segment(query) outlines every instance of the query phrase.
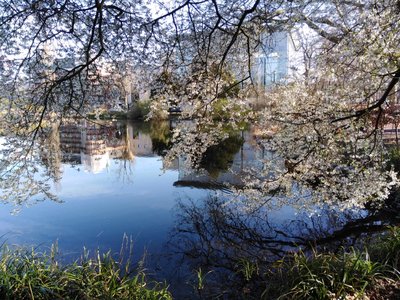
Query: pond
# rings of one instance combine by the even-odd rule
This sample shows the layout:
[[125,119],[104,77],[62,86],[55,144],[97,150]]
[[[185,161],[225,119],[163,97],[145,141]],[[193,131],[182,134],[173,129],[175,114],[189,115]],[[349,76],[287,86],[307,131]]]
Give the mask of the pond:
[[46,250],[56,242],[64,259],[70,261],[77,259],[82,253],[84,247],[93,253],[96,249],[118,253],[124,236],[132,237],[134,248],[134,257],[137,262],[146,254],[145,262],[150,273],[158,280],[167,280],[176,295],[187,294],[194,284],[192,278],[200,266],[214,264],[225,272],[234,270],[237,258],[252,257],[271,263],[285,251],[296,245],[305,245],[310,241],[327,239],[331,235],[340,234],[350,223],[368,215],[364,212],[338,212],[326,211],[322,208],[314,215],[287,205],[271,210],[260,209],[250,212],[242,210],[230,201],[232,187],[242,187],[244,173],[247,168],[262,168],[262,162],[273,155],[260,146],[250,130],[237,132],[218,145],[212,147],[204,154],[198,170],[184,168],[183,158],[179,157],[167,165],[163,158],[171,142],[171,129],[173,122],[156,123],[111,122],[94,123],[83,120],[74,120],[54,127],[49,136],[37,141],[40,145],[35,162],[38,169],[50,175],[49,188],[56,201],[43,200],[39,194],[17,206],[18,211],[13,213],[16,207],[14,203],[3,203],[0,212],[0,234],[4,243],[37,247]]
[[[81,253],[83,245],[89,249],[114,250],[120,248],[124,233],[132,236],[138,252],[143,253],[144,249],[151,250],[159,249],[172,222],[171,210],[178,197],[199,197],[204,194],[204,190],[198,190],[188,187],[178,187],[173,184],[179,180],[179,169],[164,169],[161,157],[154,152],[151,139],[143,124],[124,126],[120,124],[102,124],[106,127],[83,122],[79,124],[64,125],[60,127],[58,141],[52,142],[58,145],[61,157],[56,171],[61,175],[59,180],[53,181],[51,189],[61,203],[52,201],[45,201],[21,208],[17,214],[9,214],[15,208],[13,204],[3,205],[1,212],[1,226],[4,236],[8,243],[35,245],[42,244],[50,244],[56,241],[66,255]],[[130,134],[128,154],[124,153],[126,149],[124,139],[118,135],[125,130]],[[38,165],[47,160],[44,156]]]

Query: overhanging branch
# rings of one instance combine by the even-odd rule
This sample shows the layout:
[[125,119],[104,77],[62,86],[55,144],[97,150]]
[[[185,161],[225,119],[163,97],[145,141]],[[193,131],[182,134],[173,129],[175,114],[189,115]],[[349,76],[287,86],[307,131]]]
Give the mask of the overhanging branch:
[[359,118],[381,107],[386,101],[391,92],[399,81],[400,79],[400,69],[398,69],[394,74],[394,76],[389,83],[384,93],[378,101],[373,105],[361,110],[359,110],[353,114],[339,118],[336,119],[331,122],[332,123],[338,122],[346,120],[353,118]]

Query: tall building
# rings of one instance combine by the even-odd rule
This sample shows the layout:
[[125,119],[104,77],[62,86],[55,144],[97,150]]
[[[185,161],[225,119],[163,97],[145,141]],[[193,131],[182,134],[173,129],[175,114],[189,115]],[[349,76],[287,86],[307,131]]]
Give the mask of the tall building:
[[256,85],[267,88],[280,83],[284,83],[294,77],[299,75],[303,72],[302,53],[298,39],[296,39],[296,34],[286,31],[282,32],[275,32],[271,34],[264,34],[261,39],[261,43],[253,61],[252,72],[253,79]]

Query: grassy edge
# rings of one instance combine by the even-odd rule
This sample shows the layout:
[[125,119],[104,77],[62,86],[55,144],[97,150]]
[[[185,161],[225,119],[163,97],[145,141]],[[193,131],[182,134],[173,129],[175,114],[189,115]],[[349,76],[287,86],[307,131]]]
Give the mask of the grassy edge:
[[121,257],[121,260],[116,260],[110,252],[104,253],[97,252],[94,258],[89,258],[88,252],[84,251],[80,259],[70,264],[62,264],[55,245],[49,253],[20,248],[12,249],[2,244],[0,262],[0,299],[150,299],[173,299],[166,284],[148,280],[143,269],[132,270],[130,266],[130,259]]
[[[260,277],[259,268],[242,260],[240,267],[243,280],[249,283],[262,278],[264,288],[261,292],[261,298],[266,299],[397,299],[400,295],[400,227],[391,227],[386,234],[376,237],[365,243],[365,248],[361,250],[350,248],[334,253],[313,251],[307,254],[301,251],[289,254],[275,264],[272,270]],[[88,253],[85,249],[80,259],[70,264],[62,264],[57,251],[57,245],[53,245],[49,254],[21,248],[12,249],[2,244],[0,258],[0,299],[167,299],[173,299],[166,284],[148,280],[143,269],[131,269],[131,247],[128,256],[124,258],[124,250],[120,254],[118,260],[113,257],[110,252],[104,253],[97,251],[95,257],[90,258]],[[129,242],[125,241],[122,248],[129,248]],[[250,294],[257,295],[257,290],[249,290]]]
[[301,251],[288,255],[277,263],[277,267],[263,278],[266,278],[262,298],[267,299],[397,299],[400,295],[400,227],[390,227],[386,234],[375,238],[367,242],[363,250],[352,249],[344,249],[336,253],[327,253],[314,250],[308,254]]

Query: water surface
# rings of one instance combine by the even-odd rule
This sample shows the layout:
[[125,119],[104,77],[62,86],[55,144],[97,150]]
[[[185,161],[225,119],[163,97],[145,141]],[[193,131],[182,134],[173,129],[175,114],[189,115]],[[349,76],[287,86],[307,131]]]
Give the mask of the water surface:
[[[210,148],[201,159],[200,169],[186,169],[183,155],[167,165],[163,158],[171,143],[171,122],[153,124],[139,123],[104,122],[97,124],[81,120],[75,120],[53,127],[44,138],[39,139],[35,166],[46,174],[50,188],[57,201],[47,200],[36,202],[42,198],[39,194],[17,207],[11,203],[2,204],[0,210],[0,232],[3,241],[12,244],[37,247],[47,249],[56,241],[65,260],[75,260],[81,255],[83,248],[118,253],[125,235],[132,237],[136,262],[146,253],[149,268],[156,279],[165,279],[172,284],[172,289],[179,295],[183,280],[187,283],[188,272],[195,276],[196,267],[214,264],[234,272],[238,258],[258,257],[262,263],[274,262],[284,251],[296,245],[307,245],[310,241],[323,240],[357,217],[366,216],[365,212],[342,212],[321,208],[313,215],[288,205],[272,209],[262,208],[253,212],[246,211],[231,201],[230,187],[243,187],[243,175],[248,168],[263,168],[263,160],[272,160],[274,155],[261,147],[250,131],[235,132],[230,138]],[[182,263],[177,252],[191,259],[184,262],[183,272],[176,266]],[[190,281],[183,289],[192,289]],[[10,213],[16,208],[20,211],[15,214]],[[36,173],[37,180],[43,179]]]

